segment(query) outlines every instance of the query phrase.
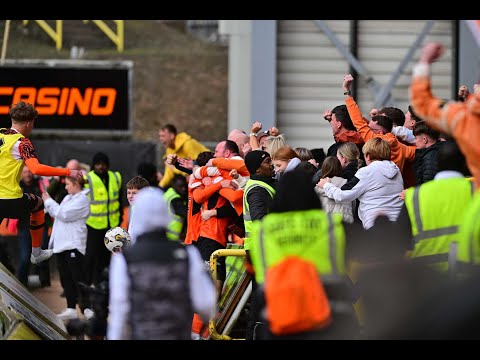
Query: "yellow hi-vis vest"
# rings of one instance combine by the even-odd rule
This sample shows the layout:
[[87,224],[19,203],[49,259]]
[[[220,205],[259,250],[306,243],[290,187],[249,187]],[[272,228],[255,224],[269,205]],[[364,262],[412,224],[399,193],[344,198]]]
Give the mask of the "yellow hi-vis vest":
[[458,242],[455,269],[462,273],[466,273],[473,270],[478,272],[480,269],[480,191],[477,191],[472,201],[463,214],[463,221],[460,227],[459,242]]
[[[351,282],[347,275],[345,266],[346,256],[346,241],[345,232],[342,221],[342,215],[326,213],[318,208],[310,210],[268,214],[261,220],[254,222],[251,234],[252,243],[250,254],[255,274],[255,278],[259,286],[264,286],[267,270],[291,256],[298,257],[314,265],[322,282],[326,288],[332,310],[354,316],[352,301],[353,294],[348,293],[351,288]],[[345,289],[336,294],[335,290]],[[328,289],[335,291],[330,294]]]
[[420,186],[409,188],[405,194],[405,202],[411,223],[414,246],[411,256],[414,261],[430,265],[437,270],[444,271],[449,270],[449,254],[451,243],[459,240],[459,226],[463,220],[464,211],[472,199],[473,183],[465,178],[448,178],[433,180],[425,183]]
[[341,214],[327,214],[318,208],[310,210],[268,214],[262,219],[253,223],[251,232],[252,246],[250,250],[251,259],[255,272],[255,278],[258,284],[262,284],[265,279],[265,273],[268,267],[278,263],[288,256],[294,255],[314,264],[322,278],[341,278],[346,276],[345,259],[345,234]]
[[107,190],[101,178],[92,170],[87,175],[88,183],[86,187],[90,188],[89,196],[90,198],[90,215],[87,220],[86,224],[95,229],[105,229],[115,227],[120,224],[120,207],[119,196],[121,196],[119,192],[122,184],[122,178],[119,172],[108,171],[109,181],[108,179],[109,189]]
[[23,194],[20,184],[21,174],[25,163],[20,159],[18,160],[14,159],[11,153],[11,149],[18,140],[24,137],[22,134],[6,135],[0,133],[0,199],[14,199],[21,198]]
[[248,201],[247,200],[248,192],[253,188],[259,186],[267,190],[270,196],[273,198],[275,194],[275,189],[268,184],[262,181],[255,180],[249,179],[245,185],[243,199],[243,216],[245,229],[244,246],[244,250],[250,250],[251,246],[250,232],[251,232],[253,222],[251,218]]
[[172,219],[168,225],[167,234],[167,238],[170,240],[178,240],[183,227],[183,221],[181,217],[174,213],[171,206],[172,201],[177,198],[181,198],[181,196],[177,193],[175,191],[171,186],[164,194],[164,200],[168,208],[168,211]]

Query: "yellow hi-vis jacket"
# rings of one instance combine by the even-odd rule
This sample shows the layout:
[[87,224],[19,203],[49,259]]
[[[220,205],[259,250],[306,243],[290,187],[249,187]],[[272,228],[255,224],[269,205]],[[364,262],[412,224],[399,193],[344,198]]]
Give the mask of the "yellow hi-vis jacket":
[[172,201],[177,198],[182,198],[178,193],[176,193],[174,189],[170,187],[164,194],[164,200],[168,208],[168,211],[172,219],[168,225],[167,234],[167,238],[170,240],[178,240],[183,227],[183,222],[182,218],[173,212],[171,205]]
[[342,221],[342,214],[328,214],[318,208],[310,210],[268,214],[261,220],[254,222],[251,233],[252,242],[250,252],[251,259],[255,274],[255,278],[259,286],[264,286],[268,269],[280,263],[287,258],[292,256],[300,258],[307,262],[314,264],[318,274],[327,292],[331,307],[333,312],[348,314],[355,317],[352,301],[353,296],[351,282],[347,275],[345,263],[346,259],[346,239],[344,227]]
[[0,163],[1,167],[0,176],[0,199],[15,199],[23,197],[23,192],[20,186],[21,173],[24,166],[23,160],[18,160],[14,159],[11,153],[11,149],[19,139],[25,137],[21,134],[9,135],[0,134]]
[[463,214],[463,221],[460,227],[459,241],[456,249],[457,253],[453,255],[456,259],[455,267],[456,272],[463,273],[467,273],[473,270],[478,272],[480,269],[480,191],[477,191],[472,201]]
[[249,179],[245,185],[243,199],[243,216],[245,229],[244,246],[244,250],[250,250],[251,246],[250,232],[251,232],[253,222],[251,218],[249,206],[247,199],[248,194],[251,189],[255,187],[259,186],[266,189],[271,197],[273,198],[275,194],[275,189],[268,184],[262,181],[255,180]]
[[427,182],[417,187],[409,188],[405,194],[405,203],[411,223],[414,246],[411,256],[415,260],[427,264],[440,271],[447,271],[449,267],[449,258],[450,244],[459,240],[459,226],[463,220],[464,209],[472,202],[473,183],[466,178],[456,177],[454,178],[438,179]]
[[92,170],[87,175],[88,183],[86,187],[90,188],[89,196],[90,198],[90,215],[87,220],[86,224],[95,229],[105,229],[115,227],[120,224],[120,203],[119,201],[122,178],[119,172],[108,171],[109,180],[108,181],[109,189],[107,189],[99,176]]

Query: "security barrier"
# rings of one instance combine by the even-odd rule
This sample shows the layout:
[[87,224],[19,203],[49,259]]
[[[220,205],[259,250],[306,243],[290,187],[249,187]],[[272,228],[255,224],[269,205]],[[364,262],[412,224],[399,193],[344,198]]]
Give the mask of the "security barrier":
[[216,269],[217,259],[222,256],[227,257],[226,262],[227,276],[224,283],[221,297],[218,303],[218,316],[210,321],[208,330],[211,339],[216,340],[245,340],[243,339],[234,339],[228,335],[232,328],[249,297],[251,292],[251,275],[246,271],[244,263],[245,251],[242,246],[230,244],[231,248],[217,250],[210,256],[210,266],[212,277],[215,283],[217,279],[217,271]]
[[64,323],[50,309],[34,296],[0,263],[0,339],[32,339],[55,340],[68,340],[68,335]]

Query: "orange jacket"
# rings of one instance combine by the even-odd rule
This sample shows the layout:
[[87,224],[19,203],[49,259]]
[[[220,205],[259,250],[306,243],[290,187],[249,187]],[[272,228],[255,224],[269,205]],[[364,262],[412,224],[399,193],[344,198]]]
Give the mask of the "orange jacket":
[[[238,158],[214,158],[212,162],[213,167],[204,166],[195,171],[193,175],[201,179],[211,176],[213,178],[212,182],[220,176],[224,179],[232,180],[232,178],[229,174],[232,169],[237,170],[238,174],[244,177],[249,177],[250,175],[245,165],[244,159]],[[243,213],[243,190],[241,189],[235,190],[227,188],[220,188],[219,193],[224,197],[231,202],[239,216]]]
[[247,168],[246,167],[243,159],[218,158],[214,158],[212,161],[212,165],[218,169],[218,174],[213,174],[209,173],[209,167],[205,166],[201,167],[199,170],[200,179],[209,176],[221,175],[225,179],[233,179],[229,176],[229,172],[234,169],[237,170],[238,174],[242,176],[250,176]]
[[444,101],[433,96],[430,87],[430,79],[428,75],[423,74],[421,75],[414,75],[410,89],[411,103],[416,114],[426,121],[428,125],[436,130],[447,134],[453,136],[466,159],[467,164],[475,180],[477,190],[480,186],[480,144],[479,140],[480,130],[480,92],[470,95],[465,102],[448,102],[440,109],[440,105]]
[[194,200],[193,193],[196,188],[205,188],[201,180],[196,180],[193,175],[189,175],[188,192],[188,199],[187,224],[187,229],[185,238],[184,243],[187,245],[197,241],[199,236],[200,229],[202,220],[201,217],[201,212],[198,205]]
[[[225,246],[227,242],[227,229],[229,225],[233,223],[233,219],[228,217],[224,218],[218,218],[216,215],[205,221],[200,218],[199,236],[205,237],[216,241]],[[210,197],[222,188],[220,182],[203,187],[198,187],[194,189],[192,195],[195,202],[202,203],[202,209],[217,209],[228,204],[228,200],[219,195],[215,205],[209,207]]]
[[391,160],[398,166],[401,171],[403,177],[403,168],[406,160],[414,162],[416,146],[406,146],[397,139],[395,135],[390,132],[386,134],[375,134],[368,126],[368,125],[364,119],[358,106],[353,97],[350,97],[345,100],[349,114],[354,125],[357,130],[361,135],[365,142],[366,142],[372,138],[377,137],[387,141],[391,147]]

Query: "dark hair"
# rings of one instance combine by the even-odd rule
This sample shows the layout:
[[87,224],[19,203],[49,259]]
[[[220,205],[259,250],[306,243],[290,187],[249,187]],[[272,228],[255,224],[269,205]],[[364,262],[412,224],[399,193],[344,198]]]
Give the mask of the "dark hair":
[[332,109],[332,114],[335,114],[337,121],[341,122],[343,127],[348,130],[356,131],[356,128],[355,128],[348,112],[347,107],[346,105],[338,105]]
[[371,120],[377,122],[378,125],[384,128],[384,130],[388,133],[392,131],[393,123],[391,118],[387,116],[383,115],[374,115]]
[[135,176],[127,182],[126,187],[126,189],[137,189],[139,190],[145,187],[151,186],[150,185],[150,184],[146,179],[141,176]]
[[328,156],[324,161],[322,165],[321,172],[321,178],[339,176],[341,176],[343,170],[340,162],[336,156]]
[[156,166],[152,163],[148,162],[143,162],[138,165],[137,170],[137,174],[145,179],[153,186],[158,186],[157,175],[157,170]]
[[313,148],[315,149],[311,149],[311,151],[315,160],[316,160],[320,167],[321,167],[323,162],[326,157],[325,150],[324,152],[323,148]]
[[391,119],[394,126],[403,126],[405,122],[405,115],[403,111],[398,108],[392,107],[383,107],[379,112],[379,114],[384,114]]
[[410,105],[409,104],[408,109],[411,115],[411,118],[415,120],[416,122],[423,121],[423,119],[421,118],[414,112],[413,107],[414,106]]
[[278,183],[277,190],[272,202],[271,211],[276,213],[294,211],[298,211],[322,208],[320,200],[314,190],[314,185],[312,182],[312,178],[305,171],[295,169],[294,170],[283,174]]
[[187,178],[183,175],[179,174],[175,174],[172,180],[172,184],[176,182],[177,181],[181,181],[183,183],[187,183]]
[[438,168],[439,171],[448,170],[452,170],[457,171],[461,173],[465,176],[471,176],[471,174],[466,163],[466,160],[464,155],[458,146],[458,144],[454,141],[449,140],[440,143],[438,150],[437,156]]
[[102,162],[105,163],[109,168],[109,156],[102,152],[98,152],[94,154],[92,158],[92,166],[90,167],[94,168],[95,164]]
[[312,179],[314,175],[317,171],[317,169],[314,165],[307,161],[302,161],[296,166],[294,170],[301,171],[303,172]]
[[225,140],[225,144],[224,151],[229,150],[231,153],[239,155],[239,150],[238,146],[234,141],[230,140]]
[[435,141],[439,141],[438,140],[441,134],[437,131],[428,126],[424,121],[422,121],[416,123],[413,130],[413,135],[415,136],[423,134],[428,136]]
[[161,129],[161,130],[165,130],[176,135],[177,134],[177,130],[175,126],[171,124],[168,124],[164,125]]
[[18,122],[26,122],[34,120],[38,117],[38,112],[32,104],[24,102],[25,101],[21,101],[13,105],[12,105],[9,111],[9,115],[13,121]]
[[197,157],[196,162],[198,166],[205,166],[210,159],[214,158],[214,153],[210,151],[204,151],[206,152],[201,152]]

